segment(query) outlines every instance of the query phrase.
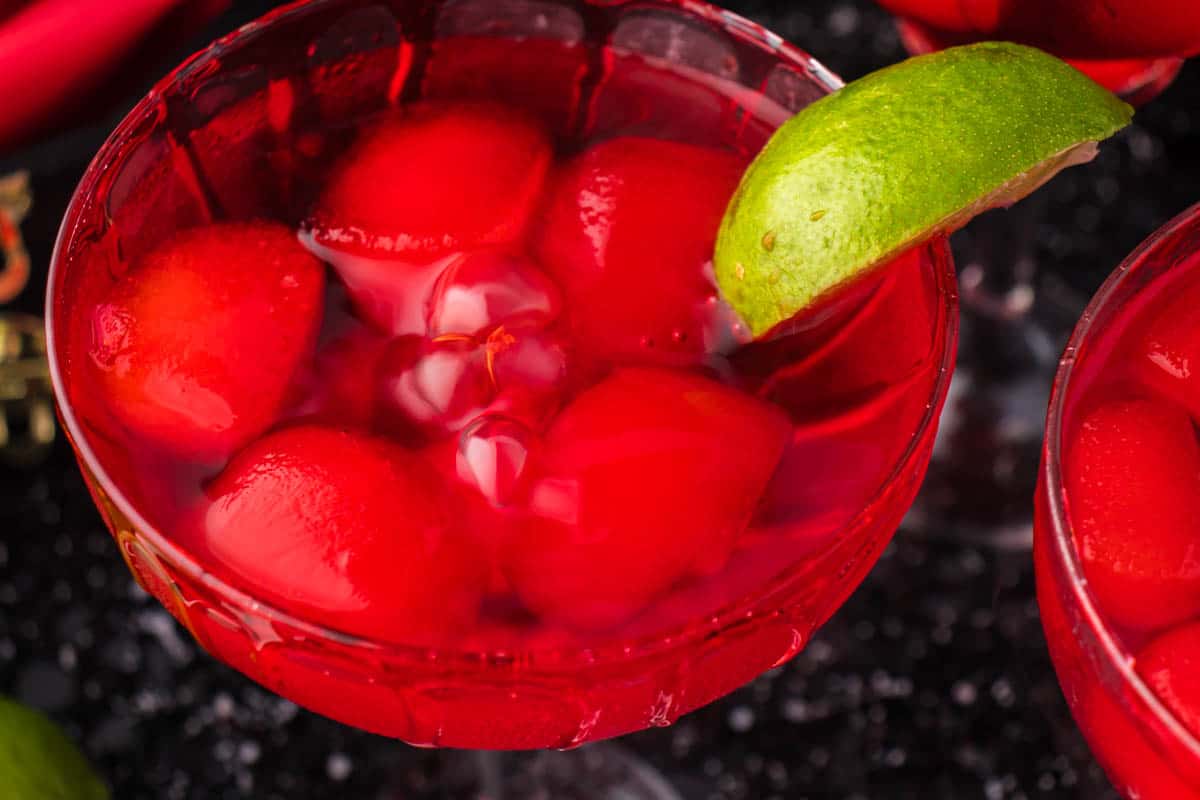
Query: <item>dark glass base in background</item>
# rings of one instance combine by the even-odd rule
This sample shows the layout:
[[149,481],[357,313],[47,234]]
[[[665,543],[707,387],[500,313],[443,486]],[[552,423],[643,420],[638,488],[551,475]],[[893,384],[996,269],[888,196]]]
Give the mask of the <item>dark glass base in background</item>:
[[647,762],[619,744],[601,742],[568,752],[547,751],[523,753],[476,752],[443,754],[433,774],[398,774],[394,798],[435,797],[450,800],[613,800],[682,800],[681,795]]
[[962,309],[962,321],[958,365],[934,455],[921,495],[908,520],[916,531],[1000,549],[1027,551],[1032,547],[1031,499],[1035,490],[1047,404],[1064,343],[1087,304],[1087,293],[1055,282],[1055,271],[1039,261],[1038,227],[1052,214],[1045,194],[1037,194],[1013,208],[986,213],[955,239]]
[[[1114,800],[1070,720],[1046,654],[1037,615],[1027,543],[1042,416],[1054,363],[1080,310],[1110,270],[1149,233],[1200,196],[1200,63],[1189,63],[1175,82],[1092,164],[1061,175],[1031,204],[983,217],[954,240],[965,284],[961,362],[942,437],[922,497],[892,546],[859,591],[793,662],[669,728],[626,737],[618,745],[657,768],[684,800],[796,798]],[[485,787],[470,782],[472,755],[413,749],[337,725],[280,700],[206,657],[133,582],[92,506],[67,447],[60,440],[49,462],[33,471],[0,465],[0,691],[51,712],[84,747],[121,800],[400,800],[486,797]],[[795,41],[849,79],[904,57],[890,19],[866,0],[727,0],[725,4]],[[15,307],[40,314],[45,270],[60,216],[86,162],[120,113],[108,121],[0,158],[0,175],[21,166],[31,171],[36,206],[23,228],[34,263],[34,283]],[[265,2],[241,2],[221,24],[222,33],[263,11]],[[987,298],[1001,297],[1025,314],[996,313]],[[987,271],[1009,252],[1016,272]],[[557,756],[551,753],[539,762],[551,777]],[[582,799],[596,786],[576,785]]]

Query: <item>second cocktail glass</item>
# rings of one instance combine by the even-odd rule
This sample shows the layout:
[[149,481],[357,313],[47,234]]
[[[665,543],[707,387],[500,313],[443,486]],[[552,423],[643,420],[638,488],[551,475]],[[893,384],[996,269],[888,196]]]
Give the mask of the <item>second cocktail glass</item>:
[[1041,48],[1068,61],[1102,85],[1135,105],[1147,102],[1167,87],[1178,73],[1184,59],[1200,52],[1200,19],[1191,0],[1110,0],[1106,2],[1067,0],[877,0],[880,4],[899,17],[899,29],[905,45],[914,55],[983,39],[1015,41]]
[[1158,231],[1123,263],[1098,293],[1075,332],[1060,366],[1050,407],[1037,502],[1035,552],[1039,604],[1050,651],[1070,708],[1104,769],[1124,796],[1144,800],[1188,800],[1200,797],[1200,686],[1195,678],[1200,642],[1200,548],[1196,537],[1200,495],[1200,452],[1194,427],[1200,413],[1195,386],[1198,348],[1196,311],[1200,290],[1200,206],[1194,207]]

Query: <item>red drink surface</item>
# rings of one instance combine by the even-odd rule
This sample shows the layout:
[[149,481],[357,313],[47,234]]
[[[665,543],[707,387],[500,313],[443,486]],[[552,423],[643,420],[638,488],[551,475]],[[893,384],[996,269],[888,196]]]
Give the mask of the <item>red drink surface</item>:
[[900,31],[906,47],[916,54],[983,40],[1014,41],[1038,47],[1064,59],[1107,88],[1133,102],[1145,102],[1169,85],[1179,70],[1182,59],[1200,53],[1200,17],[1192,0],[1107,0],[1101,3],[1096,0],[878,0],[879,4],[901,18]]
[[[1195,682],[1200,646],[1200,449],[1196,426],[1200,416],[1200,325],[1194,312],[1200,302],[1200,244],[1194,209],[1189,220],[1180,219],[1147,250],[1140,251],[1089,323],[1090,333],[1074,352],[1069,385],[1061,400],[1061,440],[1057,443],[1062,517],[1054,522],[1046,474],[1038,496],[1037,557],[1040,603],[1049,644],[1062,685],[1079,723],[1115,784],[1130,798],[1200,798],[1200,753],[1194,741],[1200,733],[1200,685]],[[1067,535],[1084,584],[1078,584],[1056,553],[1057,537]],[[1085,591],[1100,619],[1090,619],[1078,604]],[[1136,674],[1121,675],[1122,666]]]
[[[794,654],[864,576],[907,509],[928,459],[952,333],[953,285],[942,242],[913,252],[770,342],[749,343],[716,291],[709,262],[718,221],[744,167],[789,112],[775,100],[727,79],[609,45],[472,37],[397,42],[321,63],[321,45],[309,46],[309,69],[257,71],[230,55],[227,77],[151,104],[150,126],[127,126],[101,178],[106,214],[82,217],[63,253],[54,313],[62,384],[95,493],[136,575],[212,652],[281,694],[348,723],[420,744],[491,748],[566,746],[671,721]],[[758,52],[764,88],[781,79]],[[277,243],[285,228],[304,246]]]

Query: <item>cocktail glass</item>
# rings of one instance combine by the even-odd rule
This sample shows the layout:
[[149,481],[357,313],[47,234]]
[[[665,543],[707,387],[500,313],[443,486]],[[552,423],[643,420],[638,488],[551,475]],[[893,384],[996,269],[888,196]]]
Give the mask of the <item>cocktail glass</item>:
[[[460,632],[450,645],[377,641],[330,629],[256,593],[256,587],[219,571],[154,518],[151,468],[104,418],[86,366],[90,314],[132,256],[183,228],[226,218],[276,217],[297,224],[272,192],[255,191],[254,181],[302,156],[312,139],[280,122],[296,112],[325,126],[379,113],[416,96],[469,96],[522,104],[549,119],[612,123],[593,139],[626,133],[720,143],[754,153],[774,126],[841,83],[811,57],[746,19],[693,0],[586,2],[582,0],[394,0],[317,0],[286,6],[211,46],[157,86],[127,117],[89,168],[66,215],[51,271],[47,312],[50,358],[61,416],[93,495],[133,574],[210,653],[271,690],[343,723],[422,746],[490,750],[571,748],[653,726],[664,726],[794,656],[855,588],[882,551],[912,502],[924,473],[952,371],[957,330],[955,272],[944,238],[918,248],[821,311],[794,323],[773,339],[724,352],[714,369],[780,406],[793,418],[789,444],[754,518],[729,560],[674,586],[642,613],[606,631],[584,633],[528,621],[517,634],[502,626]],[[667,796],[662,782],[621,755],[609,757],[628,796]],[[684,108],[648,102],[663,79],[691,93]],[[580,70],[561,99],[543,96],[530,84],[563,86],[558,70]],[[596,782],[604,773],[577,761],[574,774]],[[494,763],[480,780],[494,788],[500,783]],[[317,79],[337,82],[331,93]]]
[[[1062,688],[1078,724],[1113,783],[1126,797],[1156,800],[1200,798],[1200,741],[1168,708],[1139,671],[1147,642],[1179,623],[1166,623],[1143,631],[1119,623],[1098,592],[1112,591],[1088,579],[1078,537],[1079,521],[1072,518],[1072,495],[1068,490],[1067,470],[1087,468],[1085,464],[1072,464],[1071,442],[1085,417],[1102,404],[1129,398],[1161,407],[1163,415],[1185,414],[1138,379],[1125,380],[1133,358],[1125,348],[1138,327],[1160,315],[1164,286],[1177,292],[1200,281],[1200,206],[1195,206],[1156,232],[1116,270],[1095,297],[1072,336],[1058,370],[1049,411],[1039,486],[1036,498],[1035,555],[1039,603],[1049,647]],[[1130,551],[1155,547],[1131,531]],[[1127,484],[1120,480],[1107,488],[1118,503]]]

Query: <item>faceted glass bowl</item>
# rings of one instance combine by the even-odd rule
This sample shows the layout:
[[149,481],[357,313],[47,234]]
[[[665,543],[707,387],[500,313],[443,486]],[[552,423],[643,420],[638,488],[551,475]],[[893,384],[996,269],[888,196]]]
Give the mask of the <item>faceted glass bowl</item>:
[[[314,711],[358,727],[419,745],[485,749],[568,747],[674,721],[680,715],[720,697],[798,652],[868,573],[911,505],[927,467],[952,371],[957,333],[955,269],[942,238],[915,251],[932,298],[932,366],[900,452],[888,453],[880,484],[852,518],[838,523],[821,558],[790,566],[701,619],[646,633],[634,631],[594,648],[541,648],[530,652],[491,649],[407,647],[349,636],[302,619],[255,597],[255,586],[239,585],[207,570],[200,559],[149,522],[133,498],[121,446],[89,423],[83,410],[96,400],[84,389],[66,342],[104,284],[114,279],[103,266],[122,257],[103,251],[103,231],[131,207],[127,199],[172,171],[187,173],[195,165],[166,163],[171,139],[185,138],[254,93],[265,91],[274,77],[311,69],[374,64],[371,57],[414,36],[479,35],[609,43],[621,50],[721,77],[794,112],[841,86],[839,79],[806,54],[747,20],[694,0],[390,0],[318,0],[287,6],[213,44],[159,84],[127,117],[90,166],[66,214],[51,270],[47,311],[50,360],[61,416],[95,500],[135,578],[169,610],[209,652],[268,688]],[[396,69],[345,71],[347,92],[336,99],[350,116],[388,107]],[[169,203],[159,203],[165,220],[140,220],[141,235],[157,241],[178,227]],[[231,171],[250,131],[236,128],[225,133]],[[885,405],[874,418],[889,416]]]

